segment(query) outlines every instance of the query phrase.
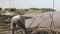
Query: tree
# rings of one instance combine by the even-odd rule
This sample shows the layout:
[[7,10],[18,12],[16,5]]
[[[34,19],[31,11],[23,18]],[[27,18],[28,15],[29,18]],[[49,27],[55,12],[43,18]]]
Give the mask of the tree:
[[29,9],[35,10],[39,10],[39,8],[31,8]]
[[57,11],[55,9],[47,8],[42,8],[39,10],[48,11]]
[[0,8],[0,12],[2,9],[3,8]]

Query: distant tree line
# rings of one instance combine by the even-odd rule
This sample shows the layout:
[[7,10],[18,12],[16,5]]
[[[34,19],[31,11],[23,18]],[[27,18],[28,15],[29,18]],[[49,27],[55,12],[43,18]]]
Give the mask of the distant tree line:
[[39,10],[50,11],[57,11],[55,9],[47,8],[42,8]]
[[57,11],[55,9],[47,8],[39,8],[41,9],[37,8],[31,8],[29,9],[35,10],[39,10],[50,11]]
[[[22,9],[10,8],[6,8],[3,10],[8,11],[14,11],[15,9],[15,12],[20,13],[25,13],[30,10],[32,9],[33,10],[41,10],[42,12],[53,11],[57,11],[55,9],[47,8],[32,8],[26,9]],[[0,8],[0,12],[2,9],[3,8]]]
[[2,9],[3,8],[0,8],[0,12]]

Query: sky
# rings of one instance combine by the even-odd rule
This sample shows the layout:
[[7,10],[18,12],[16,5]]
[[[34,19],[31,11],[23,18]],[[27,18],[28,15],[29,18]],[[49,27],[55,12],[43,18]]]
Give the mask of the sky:
[[[23,8],[21,9],[26,8],[53,8],[53,0],[0,0],[0,7],[5,8],[20,8],[18,9]],[[59,10],[60,10],[60,0],[55,0],[55,5],[54,9]]]

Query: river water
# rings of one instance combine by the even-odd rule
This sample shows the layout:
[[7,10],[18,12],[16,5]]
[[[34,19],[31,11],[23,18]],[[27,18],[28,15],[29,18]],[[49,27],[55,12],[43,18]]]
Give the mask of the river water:
[[[30,28],[37,26],[40,23],[40,25],[39,25],[40,27],[50,27],[51,26],[51,16],[50,16],[52,12],[46,12],[41,14],[34,14],[32,15],[32,14],[25,14],[32,17],[31,19],[28,19],[26,20],[26,26],[28,28],[29,25],[31,24]],[[56,12],[53,12],[53,21],[54,21],[54,26],[58,28],[60,27],[60,12],[57,12],[57,11]],[[33,20],[35,21],[32,23]],[[36,18],[36,19],[35,18]],[[32,24],[31,23],[32,23]]]

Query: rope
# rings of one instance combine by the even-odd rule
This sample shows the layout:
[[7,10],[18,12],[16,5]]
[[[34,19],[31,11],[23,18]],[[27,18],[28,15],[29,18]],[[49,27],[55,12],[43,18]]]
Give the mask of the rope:
[[28,27],[29,28],[39,16],[35,18],[34,19]]
[[43,16],[40,17],[39,15],[38,17],[34,18],[34,19],[28,27],[29,28],[39,16],[41,19]]
[[53,15],[50,14],[51,20],[52,18],[51,23],[51,27],[50,25],[51,29],[53,26],[55,29],[55,25],[53,19]]
[[14,1],[12,6],[11,2],[12,4],[12,0],[9,0],[10,4],[9,8],[15,8]]

